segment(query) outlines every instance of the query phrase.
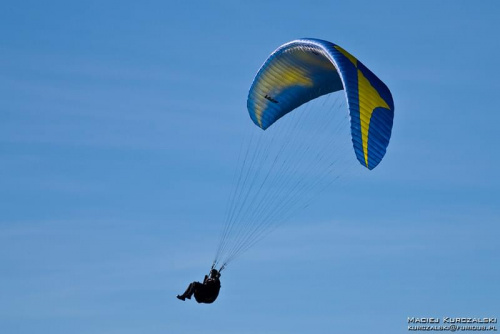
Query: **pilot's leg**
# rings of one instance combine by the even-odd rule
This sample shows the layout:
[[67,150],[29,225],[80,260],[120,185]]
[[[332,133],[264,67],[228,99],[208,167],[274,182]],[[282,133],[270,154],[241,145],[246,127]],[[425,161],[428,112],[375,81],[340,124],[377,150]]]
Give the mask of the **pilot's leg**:
[[195,290],[196,284],[199,282],[194,282],[190,284],[189,285],[186,290],[182,295],[178,295],[177,298],[184,301],[186,298],[191,299],[191,297],[193,294]]

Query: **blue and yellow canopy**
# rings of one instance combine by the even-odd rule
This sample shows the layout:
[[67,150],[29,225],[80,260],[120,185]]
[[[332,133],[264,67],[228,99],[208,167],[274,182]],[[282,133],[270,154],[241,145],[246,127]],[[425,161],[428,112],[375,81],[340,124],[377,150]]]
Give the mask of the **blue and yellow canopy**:
[[247,102],[247,107],[251,118],[256,125],[265,130],[283,116],[303,104],[320,96],[344,89],[350,115],[352,140],[355,153],[360,163],[369,169],[375,168],[384,157],[391,135],[394,113],[394,106],[392,96],[387,86],[364,65],[341,47],[330,42],[316,39],[300,39],[284,44],[271,54],[257,74],[250,89]]

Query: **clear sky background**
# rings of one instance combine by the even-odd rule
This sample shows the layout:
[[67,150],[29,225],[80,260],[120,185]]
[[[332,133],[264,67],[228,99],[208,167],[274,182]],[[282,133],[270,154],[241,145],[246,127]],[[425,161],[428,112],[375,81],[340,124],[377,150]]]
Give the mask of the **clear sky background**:
[[[500,3],[496,1],[107,1],[2,1],[0,9],[0,333],[326,333],[406,333],[408,317],[500,317],[500,245],[499,111],[500,71],[496,63],[500,49]],[[251,122],[246,112],[246,97],[254,75],[267,56],[282,43],[301,37],[321,38],[339,44],[362,61],[387,84],[393,93],[396,114],[392,139],[385,159],[373,172],[361,172],[344,187],[332,187],[314,203],[242,257],[223,273],[221,294],[216,303],[207,306],[175,299],[190,281],[203,279],[215,252],[242,134]]]

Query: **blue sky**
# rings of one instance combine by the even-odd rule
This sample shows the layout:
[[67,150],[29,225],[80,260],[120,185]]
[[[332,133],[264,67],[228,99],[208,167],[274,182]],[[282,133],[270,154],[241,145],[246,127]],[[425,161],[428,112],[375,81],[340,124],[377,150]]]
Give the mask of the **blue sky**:
[[[321,1],[221,1],[71,2],[3,1],[0,10],[0,332],[7,333],[397,333],[406,332],[407,316],[457,316],[500,317],[499,216],[500,200],[498,112],[499,70],[495,63],[500,47],[500,5],[495,1],[369,1],[347,2]],[[251,122],[246,112],[246,97],[254,75],[267,56],[281,44],[300,37],[321,38],[337,43],[360,59],[391,88],[396,112],[392,139],[385,159],[373,172],[359,172],[344,187],[333,186],[314,203],[242,257],[223,274],[220,300],[209,306],[174,299],[190,281],[202,279],[213,259],[241,139]]]

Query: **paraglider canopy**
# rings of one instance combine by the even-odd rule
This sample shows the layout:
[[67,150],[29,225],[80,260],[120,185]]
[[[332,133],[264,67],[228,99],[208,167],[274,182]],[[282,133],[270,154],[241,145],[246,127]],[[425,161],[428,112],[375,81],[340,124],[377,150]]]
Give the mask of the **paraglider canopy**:
[[301,209],[307,207],[317,195],[342,176],[355,170],[350,164],[356,164],[351,152],[353,147],[358,161],[370,170],[376,167],[384,157],[391,135],[394,113],[393,97],[386,85],[355,57],[339,46],[327,41],[306,38],[292,41],[281,46],[270,55],[258,71],[248,93],[247,106],[250,117],[258,129],[253,127],[248,143],[242,146],[238,160],[239,166],[235,174],[235,185],[230,195],[227,207],[224,226],[213,265],[221,264],[221,270]]
[[394,106],[392,96],[386,85],[365,66],[352,55],[339,46],[327,41],[306,38],[292,41],[283,45],[271,54],[259,71],[255,78],[248,95],[247,106],[251,118],[256,125],[265,130],[283,116],[303,104],[322,95],[344,89],[346,96],[350,117],[352,142],[357,158],[361,164],[369,169],[375,168],[380,162],[385,154],[391,134],[394,114]]

